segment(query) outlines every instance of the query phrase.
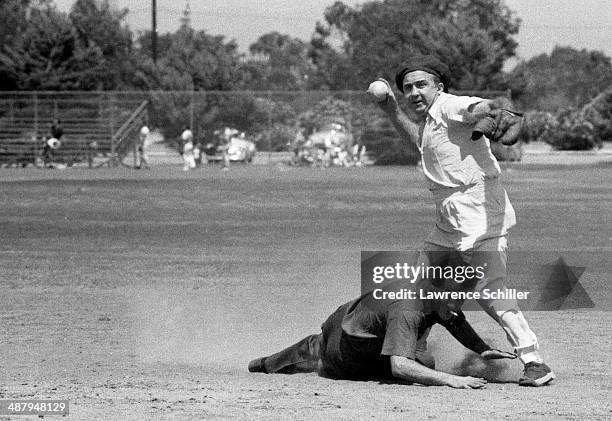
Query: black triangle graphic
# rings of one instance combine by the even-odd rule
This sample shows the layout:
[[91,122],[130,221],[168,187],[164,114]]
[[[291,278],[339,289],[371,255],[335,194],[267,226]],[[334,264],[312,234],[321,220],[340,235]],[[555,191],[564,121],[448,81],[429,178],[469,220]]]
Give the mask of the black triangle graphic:
[[[563,258],[559,257],[556,262],[550,265],[545,265],[545,270],[548,280],[542,291],[534,310],[557,310],[562,309],[593,308],[595,305],[587,293],[579,282],[579,279],[585,271],[585,267],[578,267],[568,266]],[[571,296],[570,300],[567,299]]]
[[595,308],[595,303],[591,299],[580,283],[578,283],[568,297],[564,301],[561,306],[561,309],[568,309],[591,308]]

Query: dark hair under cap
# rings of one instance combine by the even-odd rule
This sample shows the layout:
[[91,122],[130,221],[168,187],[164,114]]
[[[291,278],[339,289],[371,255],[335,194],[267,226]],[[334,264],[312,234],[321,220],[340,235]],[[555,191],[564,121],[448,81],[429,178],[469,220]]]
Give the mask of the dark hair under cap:
[[431,55],[415,55],[402,63],[397,72],[395,78],[397,88],[403,93],[403,80],[406,74],[413,71],[424,71],[438,77],[444,86],[444,92],[448,92],[448,86],[450,82],[450,71],[448,67],[436,57]]

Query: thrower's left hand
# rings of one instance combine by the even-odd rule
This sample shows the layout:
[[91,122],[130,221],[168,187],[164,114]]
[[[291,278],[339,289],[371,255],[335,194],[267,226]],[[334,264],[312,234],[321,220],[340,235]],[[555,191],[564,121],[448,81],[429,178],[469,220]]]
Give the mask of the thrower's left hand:
[[486,360],[503,359],[516,359],[517,355],[513,353],[508,352],[496,349],[490,349],[485,351],[484,351],[480,354],[482,358]]

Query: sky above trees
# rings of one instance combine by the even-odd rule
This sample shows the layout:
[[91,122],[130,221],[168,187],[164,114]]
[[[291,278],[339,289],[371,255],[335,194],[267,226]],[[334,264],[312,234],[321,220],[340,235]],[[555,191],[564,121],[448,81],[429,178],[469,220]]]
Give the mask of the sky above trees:
[[[527,99],[534,87],[544,87],[548,78],[572,85],[566,74],[580,81],[579,85],[553,101],[545,100],[556,107],[583,102],[589,98],[578,97],[575,92],[589,92],[589,96],[610,84],[610,58],[599,51],[566,47],[547,59],[546,53],[535,56],[511,72],[504,72],[504,63],[515,56],[518,47],[515,38],[520,28],[520,18],[501,0],[476,1],[456,0],[393,0],[365,2],[357,7],[338,2],[324,9],[308,41],[277,31],[263,33],[244,51],[228,36],[196,28],[195,13],[173,32],[165,32],[160,24],[157,63],[152,62],[151,34],[126,25],[126,12],[117,8],[122,0],[107,2],[96,0],[77,0],[68,13],[54,7],[40,6],[27,11],[28,2],[48,4],[53,0],[5,0],[0,7],[0,71],[1,89],[86,89],[105,89],[231,90],[236,89],[265,90],[360,90],[375,77],[392,78],[395,66],[411,53],[435,54],[452,64],[450,89],[471,90],[512,90]],[[268,10],[256,12],[243,8],[240,13],[267,14]],[[590,14],[584,12],[575,16],[577,24]],[[278,6],[280,16],[290,9]]]
[[[528,58],[543,53],[550,53],[556,44],[571,46],[578,49],[601,50],[608,56],[612,56],[612,24],[612,9],[608,0],[505,0],[506,4],[513,10],[522,21],[519,33],[515,38],[518,43],[517,54],[519,58]],[[323,19],[324,8],[333,4],[335,0],[258,0],[254,1],[236,0],[191,0],[192,25],[197,31],[202,29],[211,34],[220,34],[236,39],[240,51],[248,51],[248,46],[266,32],[276,31],[308,41],[314,30],[316,22]],[[132,30],[149,29],[151,23],[150,0],[110,0],[113,5],[130,9],[127,20]],[[160,32],[173,32],[178,28],[186,0],[158,0],[158,28]],[[61,10],[68,11],[74,0],[54,0]],[[343,0],[346,5],[363,4],[364,0]]]

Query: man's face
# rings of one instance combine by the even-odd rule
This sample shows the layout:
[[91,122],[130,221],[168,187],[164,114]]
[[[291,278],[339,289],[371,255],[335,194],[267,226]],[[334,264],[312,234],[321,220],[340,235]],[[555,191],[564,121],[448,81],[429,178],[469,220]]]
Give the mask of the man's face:
[[437,84],[434,80],[434,76],[431,74],[424,71],[417,70],[417,71],[410,72],[405,75],[403,81],[404,96],[408,101],[408,105],[413,112],[420,116],[424,115],[427,110],[437,97],[438,93],[443,91],[443,86],[441,83]]

